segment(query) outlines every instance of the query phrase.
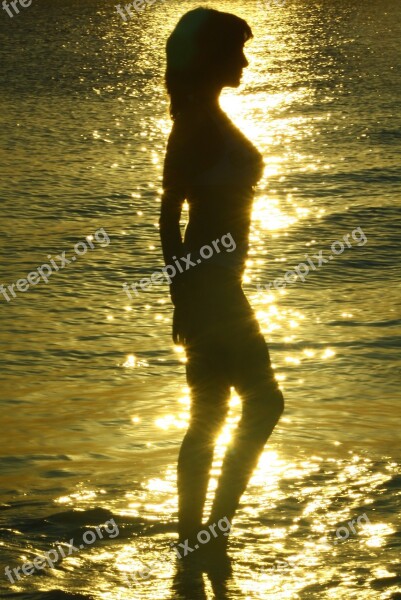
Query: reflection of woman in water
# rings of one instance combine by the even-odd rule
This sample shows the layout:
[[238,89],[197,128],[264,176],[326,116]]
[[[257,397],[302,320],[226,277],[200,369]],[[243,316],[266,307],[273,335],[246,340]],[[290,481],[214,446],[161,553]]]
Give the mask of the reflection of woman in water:
[[[253,34],[245,21],[233,15],[210,9],[197,8],[182,17],[168,40],[166,80],[173,126],[168,142],[164,168],[160,231],[165,262],[172,265],[176,259],[189,256],[193,265],[178,274],[172,279],[171,296],[174,306],[173,340],[185,346],[187,358],[186,369],[191,395],[190,425],[182,444],[178,461],[179,539],[194,544],[197,532],[225,517],[230,523],[266,442],[283,412],[283,397],[274,378],[267,347],[253,312],[242,290],[241,282],[246,260],[254,185],[262,175],[263,161],[259,152],[233,124],[219,106],[219,95],[224,86],[239,87],[242,69],[248,65],[242,47]],[[203,512],[216,438],[226,418],[231,385],[242,398],[242,416],[226,454],[208,522],[202,526]],[[204,546],[204,551],[215,560],[219,556],[224,557],[228,536],[220,535]],[[184,199],[189,203],[189,220],[182,240],[179,222]],[[198,252],[205,244],[214,249],[211,258],[200,258],[211,251]],[[233,241],[229,249],[227,240]]]

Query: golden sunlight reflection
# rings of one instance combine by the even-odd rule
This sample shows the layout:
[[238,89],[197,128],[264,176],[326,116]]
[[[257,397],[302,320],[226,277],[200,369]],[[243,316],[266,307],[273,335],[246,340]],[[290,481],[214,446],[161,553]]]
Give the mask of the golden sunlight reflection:
[[[220,103],[222,108],[235,123],[243,133],[259,146],[271,147],[279,135],[284,139],[293,138],[298,132],[299,126],[307,124],[307,119],[303,117],[291,117],[284,119],[269,119],[269,127],[261,127],[261,123],[265,123],[269,112],[276,111],[296,100],[301,100],[305,94],[305,90],[290,91],[286,90],[278,92],[252,94],[248,94],[245,103],[242,95],[236,91],[226,88],[221,95]],[[246,49],[251,61],[253,61],[251,46]],[[255,70],[252,75],[257,86],[257,75]],[[251,74],[246,71],[244,79]],[[273,161],[270,155],[269,163]],[[264,84],[261,79],[260,84]]]
[[[259,226],[262,230],[275,231],[285,229],[297,222],[302,215],[298,213],[298,219],[295,215],[290,216],[282,211],[279,206],[279,201],[276,199],[271,199],[263,195],[262,197],[256,198],[254,202],[252,218],[253,220],[253,224]],[[252,232],[256,235],[255,231]]]
[[[335,531],[342,524],[366,511],[370,516],[368,492],[389,477],[384,473],[372,474],[369,460],[354,454],[346,461],[333,458],[328,461],[319,456],[313,455],[307,458],[288,460],[277,450],[267,449],[263,452],[246,494],[249,498],[241,508],[242,518],[253,523],[252,533],[260,540],[261,551],[256,571],[251,577],[245,576],[239,584],[247,599],[253,589],[257,597],[265,597],[267,589],[278,598],[291,598],[306,585],[327,584],[333,576],[332,571],[325,568],[325,559],[328,552],[335,556],[340,550],[335,544]],[[174,465],[170,465],[164,475],[150,478],[144,486],[140,498],[133,493],[127,496],[127,500],[132,500],[124,514],[135,516],[143,513],[143,502],[151,493],[152,501],[146,501],[147,518],[156,524],[176,511],[176,478]],[[174,569],[174,564],[158,545],[156,550],[142,541],[140,545],[128,541],[107,559],[113,561],[119,573],[127,575],[143,568],[145,555],[147,564],[157,564],[157,579],[171,577]],[[218,481],[223,455],[239,416],[240,398],[233,392],[230,402],[229,419],[218,440],[218,454],[214,461],[208,492],[208,502],[209,506]],[[394,528],[384,523],[378,523],[372,521],[357,528],[358,543],[367,549],[384,547],[388,536],[394,533]],[[284,501],[291,512],[297,505],[300,509],[287,520],[270,520],[269,509],[280,506]],[[341,508],[336,505],[339,496],[351,491],[357,481],[359,493],[353,499]],[[239,552],[242,561],[249,562],[253,557],[244,546]],[[267,511],[261,523],[260,505],[261,497],[266,506]],[[92,556],[92,560],[99,560],[108,553],[103,549]],[[183,387],[180,402],[188,402],[188,389]],[[327,479],[321,482],[322,466],[327,472]],[[285,490],[286,486],[295,484],[297,489],[290,492]],[[343,575],[342,585],[347,586],[347,575]],[[237,535],[248,536],[246,529]],[[289,556],[289,538],[293,546]],[[336,471],[332,471],[329,464],[336,465]],[[332,599],[341,598],[337,593]],[[308,531],[305,538],[304,531],[306,526]]]
[[123,367],[130,368],[135,368],[137,363],[136,358],[134,355],[128,355],[126,360],[123,364]]
[[358,530],[358,535],[361,535],[362,537],[366,537],[366,546],[374,548],[375,547],[381,547],[385,545],[386,541],[385,537],[395,533],[395,529],[388,525],[384,523],[371,523],[369,524],[363,524]]
[[324,359],[330,358],[334,356],[335,356],[335,352],[330,348],[326,348],[322,354],[321,358]]
[[131,354],[126,357],[125,362],[121,365],[125,368],[128,368],[145,367],[149,366],[149,364],[146,360],[140,359],[138,359],[135,355]]
[[257,469],[252,479],[252,483],[256,485],[263,484],[268,477],[271,483],[273,477],[278,480],[279,475],[281,474],[286,467],[285,461],[281,458],[277,452],[272,450],[266,450],[262,455],[259,461]]
[[229,412],[226,421],[221,433],[218,437],[216,443],[216,455],[219,459],[222,457],[225,451],[228,444],[232,437],[232,433],[236,426],[240,418],[241,408],[241,401],[240,397],[236,394],[232,387],[231,393],[231,397],[229,403]]
[[146,487],[149,491],[154,492],[154,491],[159,492],[166,492],[164,493],[171,492],[169,493],[174,492],[171,482],[157,478],[148,481]]
[[[280,309],[269,299],[264,298],[262,303],[269,303],[268,307],[264,309],[258,309],[255,313],[260,325],[262,333],[266,334],[281,329],[295,329],[299,327],[299,320],[302,320],[306,317],[298,311],[291,309]],[[292,337],[286,335],[286,342],[291,341]]]
[[83,501],[91,501],[95,499],[99,494],[105,494],[105,490],[99,490],[96,492],[92,490],[82,490],[70,494],[65,496],[61,496],[54,501],[60,504],[72,504]]
[[188,425],[188,420],[187,415],[182,414],[178,416],[171,415],[167,415],[155,420],[155,423],[157,427],[166,431],[172,428],[185,429]]

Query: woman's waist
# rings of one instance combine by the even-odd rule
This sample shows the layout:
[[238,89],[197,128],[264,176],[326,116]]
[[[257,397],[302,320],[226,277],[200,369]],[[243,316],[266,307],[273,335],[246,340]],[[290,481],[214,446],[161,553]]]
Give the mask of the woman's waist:
[[224,324],[230,323],[232,327],[239,327],[250,320],[254,320],[254,314],[242,288],[242,278],[241,274],[229,269],[220,266],[208,264],[194,270],[188,283],[185,296],[187,305],[187,310],[190,317],[191,327],[195,330],[202,329],[207,326],[218,329]]
[[192,246],[184,246],[184,252],[186,255],[186,263],[193,269],[199,270],[202,266],[202,270],[214,266],[224,270],[240,273],[244,272],[247,253],[247,247],[237,247],[234,251],[221,250],[215,249],[212,244],[205,244],[199,248],[193,249]]
[[211,263],[203,263],[190,272],[186,285],[186,290],[185,294],[186,300],[193,307],[197,307],[195,311],[210,316],[219,314],[221,318],[226,318],[231,309],[236,305],[237,308],[247,302],[242,287],[242,272]]
[[229,266],[230,265],[234,266],[244,262],[248,249],[248,229],[235,227],[228,225],[211,226],[210,222],[200,227],[199,224],[188,224],[185,233],[183,244],[185,252],[191,252],[191,254],[199,264],[205,260]]

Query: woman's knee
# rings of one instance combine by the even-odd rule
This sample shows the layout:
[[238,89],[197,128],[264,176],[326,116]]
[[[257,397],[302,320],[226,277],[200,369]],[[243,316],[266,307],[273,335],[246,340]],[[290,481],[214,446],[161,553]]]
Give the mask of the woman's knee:
[[254,386],[250,389],[244,390],[243,397],[245,402],[253,405],[255,411],[261,414],[272,415],[273,413],[279,416],[284,412],[284,398],[283,394],[275,380],[269,382],[261,382],[260,385]]
[[277,381],[276,381],[273,376],[271,380],[270,377],[267,383],[262,384],[260,392],[260,397],[263,397],[263,402],[265,410],[278,415],[280,417],[284,410],[284,398],[283,394],[278,385]]
[[277,413],[279,417],[283,414],[285,406],[285,403],[283,394],[279,388],[278,388],[273,392],[272,396],[272,400],[271,400],[275,410]]
[[264,440],[266,434],[269,435],[279,420],[284,410],[284,398],[282,392],[278,388],[260,390],[259,393],[246,399],[245,402],[243,417],[247,427],[253,434],[258,440],[261,436]]

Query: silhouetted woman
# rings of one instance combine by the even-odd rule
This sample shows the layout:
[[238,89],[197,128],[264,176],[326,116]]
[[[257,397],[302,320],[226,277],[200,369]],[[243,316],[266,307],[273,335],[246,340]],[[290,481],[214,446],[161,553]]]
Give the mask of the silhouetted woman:
[[[246,261],[254,187],[264,171],[262,156],[252,144],[233,124],[219,106],[219,98],[222,88],[239,86],[243,68],[249,65],[243,53],[244,43],[253,35],[246,21],[233,15],[210,9],[198,8],[187,13],[181,18],[167,42],[166,83],[171,102],[170,109],[173,125],[168,142],[164,168],[160,229],[165,265],[181,265],[171,283],[171,296],[174,306],[173,341],[185,346],[187,359],[186,370],[191,396],[190,425],[182,444],[178,460],[179,538],[181,542],[188,539],[193,548],[198,531],[226,517],[230,523],[266,442],[283,412],[283,397],[274,378],[267,347],[254,314],[242,290],[241,283]],[[225,456],[209,520],[202,526],[203,512],[216,438],[226,418],[231,385],[242,399],[242,416]],[[203,547],[208,556],[224,555],[228,537],[220,534]],[[189,206],[189,218],[183,239],[180,230],[180,215],[185,199]]]

